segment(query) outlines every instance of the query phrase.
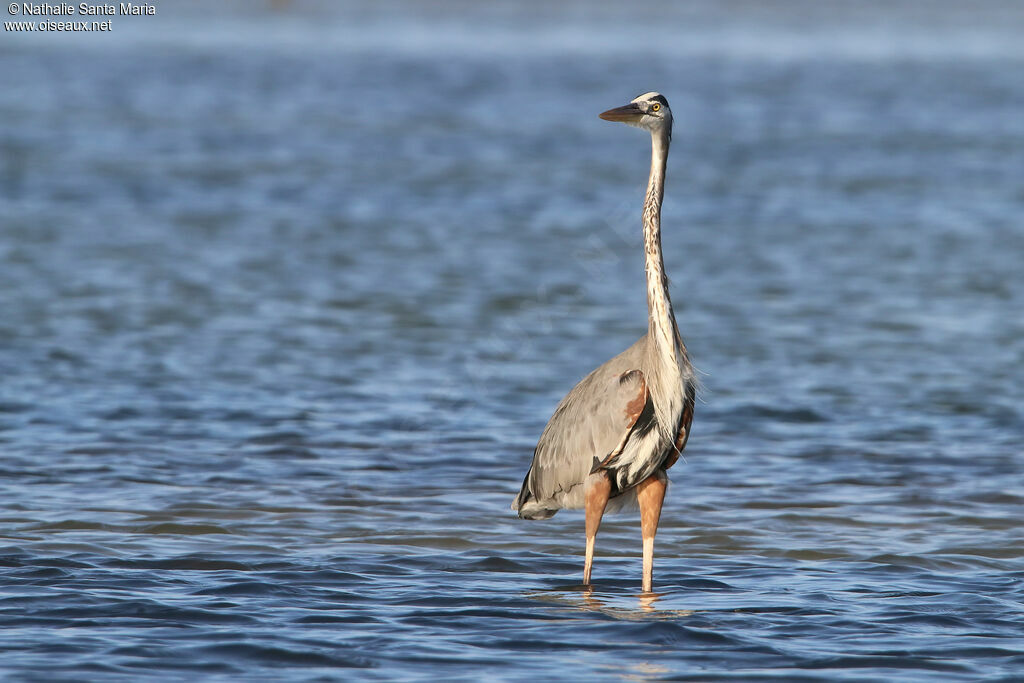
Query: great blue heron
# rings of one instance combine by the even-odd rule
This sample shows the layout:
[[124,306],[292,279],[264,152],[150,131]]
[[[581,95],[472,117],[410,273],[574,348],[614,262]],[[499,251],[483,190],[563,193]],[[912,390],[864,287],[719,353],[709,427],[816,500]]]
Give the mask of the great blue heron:
[[675,462],[687,442],[694,411],[696,379],[674,317],[661,247],[660,217],[673,117],[666,98],[655,91],[635,97],[629,104],[599,114],[602,119],[621,122],[648,130],[652,138],[652,162],[642,215],[649,324],[648,332],[630,347],[591,372],[562,399],[543,432],[520,491],[512,505],[522,519],[547,519],[563,508],[585,508],[586,549],[583,582],[589,586],[595,539],[604,512],[639,505],[643,543],[643,592],[652,590],[653,545],[668,480],[666,472]]

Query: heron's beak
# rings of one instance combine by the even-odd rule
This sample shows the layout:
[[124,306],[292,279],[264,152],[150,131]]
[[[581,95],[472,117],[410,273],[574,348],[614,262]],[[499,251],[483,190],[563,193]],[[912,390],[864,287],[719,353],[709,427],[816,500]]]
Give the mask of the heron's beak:
[[640,120],[644,113],[635,102],[628,105],[611,109],[600,114],[600,118],[608,121],[634,123]]

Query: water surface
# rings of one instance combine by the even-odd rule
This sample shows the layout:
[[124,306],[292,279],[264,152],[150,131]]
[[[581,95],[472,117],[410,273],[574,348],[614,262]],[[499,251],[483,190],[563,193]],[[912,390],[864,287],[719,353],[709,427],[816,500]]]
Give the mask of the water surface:
[[[886,4],[820,11],[794,0],[769,13],[757,4],[656,4],[638,15],[625,8],[287,4],[203,13],[186,3],[155,18],[121,19],[110,36],[3,36],[0,129],[0,672],[20,679],[487,679],[1014,680],[1024,668],[1024,491],[1020,442],[1024,427],[1024,232],[1023,16],[1015,4]],[[588,370],[633,342],[646,326],[638,213],[650,154],[643,133],[597,120],[596,113],[652,88],[667,94],[676,116],[664,215],[666,259],[679,323],[704,385],[685,459],[674,466],[656,551],[655,596],[640,596],[640,531],[633,516],[607,518],[599,538],[593,592],[582,591],[582,516],[569,512],[541,524],[520,521],[508,510],[543,425],[560,397]]]

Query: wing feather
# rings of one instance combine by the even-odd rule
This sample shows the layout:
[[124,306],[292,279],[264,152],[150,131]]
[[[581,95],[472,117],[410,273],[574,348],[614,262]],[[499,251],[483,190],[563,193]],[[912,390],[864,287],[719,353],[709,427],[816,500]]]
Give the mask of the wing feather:
[[541,435],[522,488],[512,507],[524,517],[549,517],[561,507],[571,506],[574,500],[582,501],[583,485],[590,474],[612,462],[622,451],[642,415],[649,411],[649,398],[647,384],[643,372],[636,368],[639,360],[633,346],[595,370],[574,387],[559,404]]

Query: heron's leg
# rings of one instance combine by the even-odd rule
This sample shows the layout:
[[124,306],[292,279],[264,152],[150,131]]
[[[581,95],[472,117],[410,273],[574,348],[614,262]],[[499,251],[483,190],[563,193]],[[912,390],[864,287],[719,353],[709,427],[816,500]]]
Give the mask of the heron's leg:
[[610,495],[611,485],[606,473],[602,471],[592,477],[585,494],[585,518],[586,546],[583,584],[589,585],[590,581],[595,539]]
[[653,558],[654,540],[660,519],[661,510],[666,490],[666,476],[660,471],[647,478],[637,486],[637,499],[640,507],[643,544],[643,567],[642,592],[652,592]]

